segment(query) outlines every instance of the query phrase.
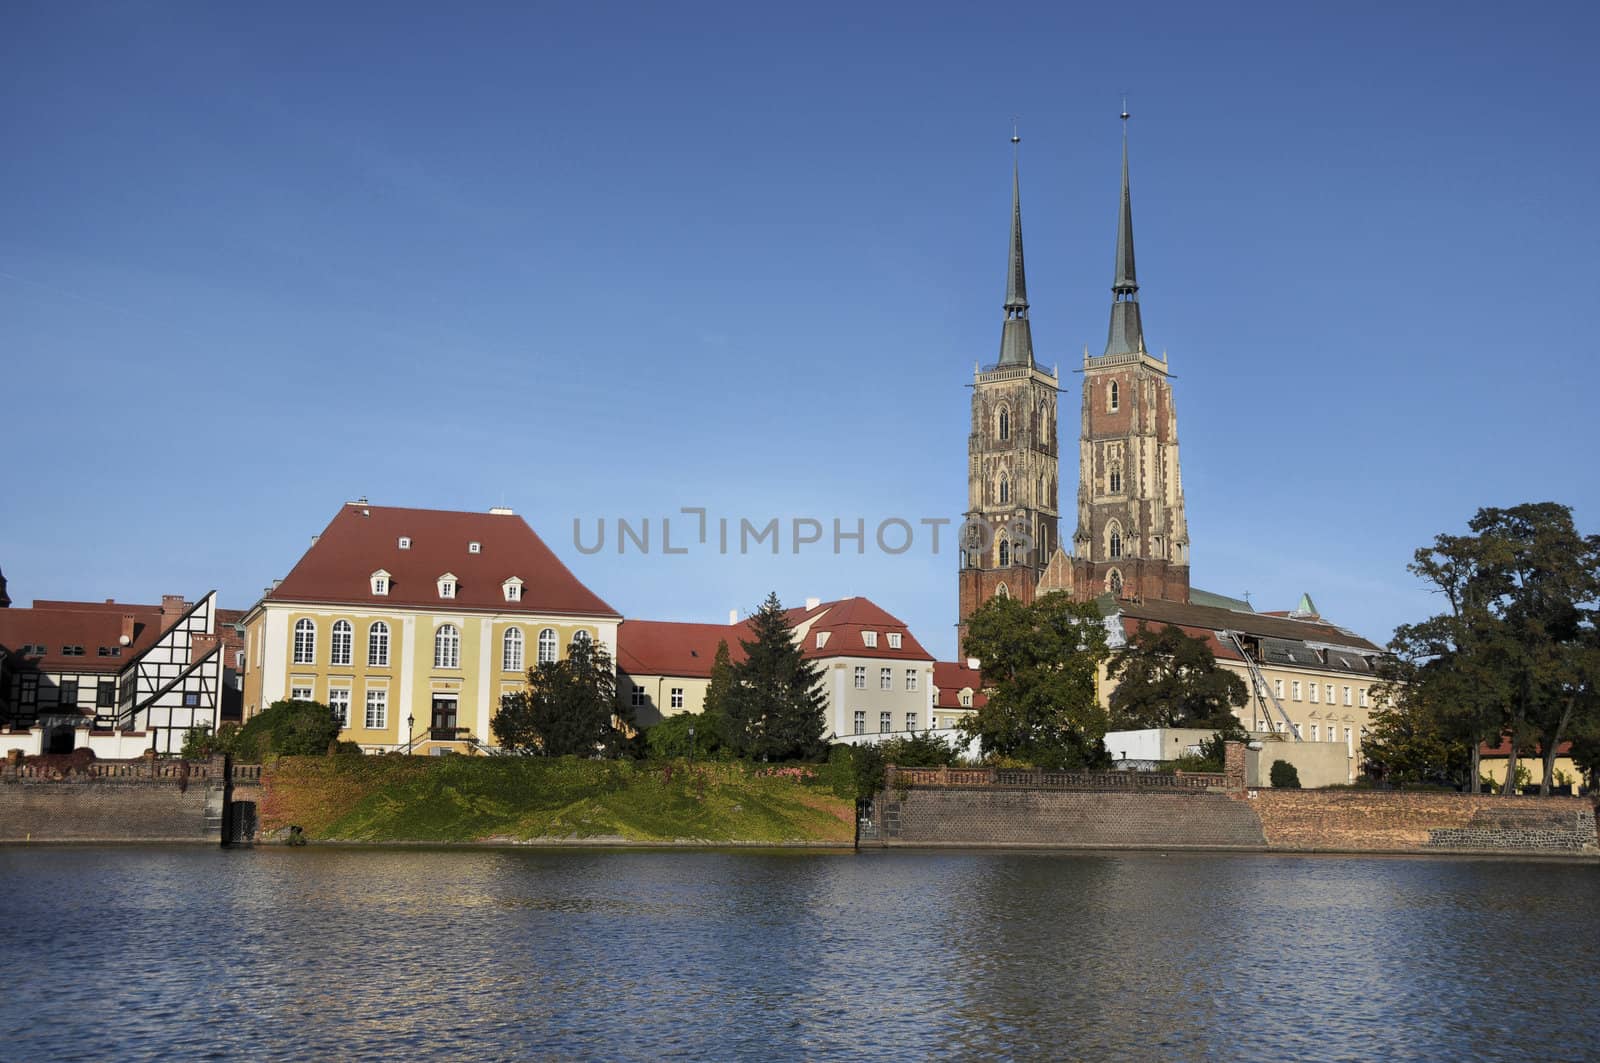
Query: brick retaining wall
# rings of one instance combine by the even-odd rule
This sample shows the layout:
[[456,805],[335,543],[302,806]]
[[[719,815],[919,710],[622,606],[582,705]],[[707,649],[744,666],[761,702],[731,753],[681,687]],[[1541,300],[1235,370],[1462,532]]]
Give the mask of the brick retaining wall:
[[1519,797],[1427,792],[1257,790],[1246,801],[1259,817],[1269,846],[1284,850],[1435,851],[1454,849],[1528,851],[1597,851],[1594,805],[1588,799]]
[[222,756],[206,761],[159,760],[152,757],[123,761],[95,761],[67,768],[35,765],[10,756],[0,770],[0,842],[197,842],[219,844],[222,840],[227,784]]

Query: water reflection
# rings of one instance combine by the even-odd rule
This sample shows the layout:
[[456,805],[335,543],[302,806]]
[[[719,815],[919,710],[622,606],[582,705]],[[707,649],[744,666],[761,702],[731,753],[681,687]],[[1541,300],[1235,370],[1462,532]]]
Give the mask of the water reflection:
[[1589,1055],[1600,1028],[1588,990],[1599,974],[1600,867],[1565,864],[1140,854],[270,850],[0,849],[0,874],[8,899],[0,972],[6,1058],[694,1058],[927,1056],[1277,1058]]

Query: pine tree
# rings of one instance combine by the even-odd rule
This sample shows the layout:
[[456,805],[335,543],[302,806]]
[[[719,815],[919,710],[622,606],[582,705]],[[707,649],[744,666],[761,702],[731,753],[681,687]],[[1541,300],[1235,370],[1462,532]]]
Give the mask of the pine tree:
[[726,640],[719,640],[715,653],[702,710],[705,715],[725,715],[727,698],[734,682],[734,673],[729,648]]
[[741,641],[747,659],[732,667],[732,684],[721,701],[730,723],[730,741],[741,755],[774,760],[819,755],[826,726],[820,670],[804,657],[776,593],[771,593],[750,620],[754,639]]

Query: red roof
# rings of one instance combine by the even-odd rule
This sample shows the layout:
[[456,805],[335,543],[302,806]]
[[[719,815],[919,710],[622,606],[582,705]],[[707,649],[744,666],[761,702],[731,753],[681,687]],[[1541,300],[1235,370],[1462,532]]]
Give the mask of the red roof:
[[[162,627],[161,607],[104,603],[44,602],[36,602],[34,608],[0,608],[0,644],[17,660],[28,662],[39,670],[57,672],[71,671],[116,673],[159,638]],[[133,618],[131,644],[121,646],[124,616]],[[23,645],[43,645],[46,651],[43,656],[21,653]],[[67,646],[82,647],[83,655],[66,655],[61,651]],[[100,656],[100,648],[121,650],[117,656]]]
[[[789,623],[798,628],[807,620],[815,618],[808,631],[804,649],[806,657],[818,659],[846,656],[906,660],[931,660],[932,656],[915,638],[904,623],[868,599],[857,597],[822,603],[811,609],[801,608],[788,610]],[[891,633],[900,635],[900,648],[893,648],[887,636]],[[826,644],[818,649],[816,635],[822,632],[828,633]],[[867,646],[865,636],[869,631],[876,634],[876,646]]]
[[[979,670],[970,668],[964,662],[935,662],[933,679],[934,685],[938,692],[936,707],[953,709],[981,707],[987,703],[987,697],[982,691],[982,676]],[[968,688],[974,691],[972,706],[962,706],[959,698],[961,691]]]
[[[554,613],[621,618],[619,614],[578,580],[520,516],[507,513],[481,513],[387,507],[348,502],[280,584],[265,596],[267,600],[493,611],[507,613]],[[437,580],[448,572],[458,580],[455,598],[440,599]],[[373,595],[370,576],[380,568],[390,575],[388,595]],[[513,576],[523,581],[520,600],[507,602],[502,585]],[[409,539],[409,548],[399,547],[401,538]],[[474,541],[480,545],[476,554],[468,547]]]
[[[1492,746],[1485,742],[1480,744],[1479,752],[1480,756],[1510,757],[1510,744],[1509,739],[1503,737],[1498,745]],[[1519,746],[1519,757],[1542,757],[1543,753],[1541,743],[1532,743],[1528,745]],[[1571,750],[1571,741],[1564,741],[1557,746],[1556,753],[1557,757],[1569,755]]]
[[739,636],[747,634],[742,625],[728,625],[635,620],[626,620],[619,626],[617,661],[620,670],[635,675],[670,675],[692,677],[709,677],[718,643],[726,640],[732,661],[742,660],[745,656]]

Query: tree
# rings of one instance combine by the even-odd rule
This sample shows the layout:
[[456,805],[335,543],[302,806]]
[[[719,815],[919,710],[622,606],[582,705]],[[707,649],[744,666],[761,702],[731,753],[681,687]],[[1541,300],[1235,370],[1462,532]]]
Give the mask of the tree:
[[666,717],[645,731],[645,741],[651,755],[660,758],[696,756],[711,759],[727,745],[726,737],[728,722],[724,715],[707,711],[700,714],[681,713]]
[[1407,663],[1397,659],[1387,663],[1386,679],[1374,687],[1375,708],[1362,747],[1366,772],[1385,781],[1398,784],[1475,782],[1477,742],[1471,737],[1479,731],[1473,723],[1451,717],[1448,704],[1437,704],[1432,700],[1433,688],[1426,684],[1402,681],[1398,676],[1407,670]]
[[1274,788],[1300,789],[1301,785],[1296,767],[1292,764],[1280,759],[1273,762],[1269,771],[1269,783]]
[[341,730],[339,720],[330,707],[319,702],[289,699],[275,702],[247,721],[232,738],[231,750],[223,748],[244,762],[255,762],[270,753],[286,756],[325,756]]
[[1141,624],[1124,648],[1113,655],[1108,666],[1108,676],[1118,682],[1108,701],[1113,726],[1142,728],[1183,727],[1222,729],[1241,732],[1234,711],[1248,701],[1248,689],[1239,675],[1217,665],[1214,655],[1204,640],[1190,636],[1172,624],[1155,631]]
[[778,597],[771,592],[750,620],[754,639],[741,641],[746,657],[731,669],[731,682],[720,700],[728,721],[728,742],[741,755],[766,759],[782,759],[820,756],[826,724],[820,669],[805,658]]
[[725,715],[727,698],[735,680],[735,674],[731,662],[728,642],[724,639],[718,642],[702,707],[703,713]]
[[1518,754],[1536,741],[1543,750],[1545,771],[1540,792],[1549,793],[1556,749],[1569,731],[1584,729],[1596,713],[1596,615],[1600,602],[1600,537],[1579,535],[1567,506],[1549,502],[1479,510],[1469,523],[1469,536],[1439,534],[1432,545],[1417,551],[1409,570],[1433,585],[1447,599],[1448,611],[1398,630],[1390,647],[1409,670],[1411,689],[1401,696],[1402,707],[1427,706],[1415,715],[1420,724],[1431,721],[1453,740],[1467,739],[1473,751],[1473,777],[1478,742],[1508,738],[1511,748],[1502,793],[1514,793]]
[[520,752],[546,755],[618,756],[626,744],[628,720],[619,715],[616,700],[616,675],[613,661],[605,647],[592,639],[580,637],[571,643],[564,659],[540,663],[528,669],[526,690],[503,696],[499,712],[491,722],[491,732],[502,747]]
[[1096,671],[1107,655],[1105,626],[1093,602],[1075,602],[1062,592],[1051,592],[1027,606],[1011,597],[992,598],[969,616],[964,653],[981,661],[988,702],[960,723],[967,735],[978,739],[984,753],[1020,758],[1050,770],[1107,764],[1103,741],[1109,719],[1097,700]]

